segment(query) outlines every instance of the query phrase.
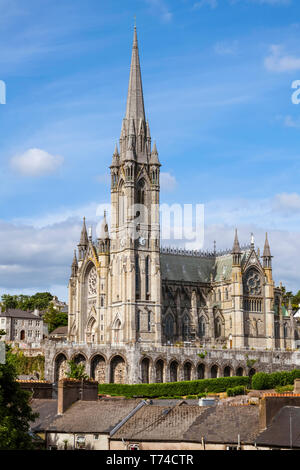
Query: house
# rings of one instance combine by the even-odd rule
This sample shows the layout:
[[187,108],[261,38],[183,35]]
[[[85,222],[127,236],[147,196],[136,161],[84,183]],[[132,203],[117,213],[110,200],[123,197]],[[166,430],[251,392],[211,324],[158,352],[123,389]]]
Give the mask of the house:
[[5,330],[6,334],[0,339],[9,342],[19,343],[18,344],[20,348],[40,348],[44,333],[44,324],[43,320],[39,315],[38,311],[30,312],[17,309],[8,309],[5,311],[0,313],[0,329]]
[[180,402],[174,406],[162,406],[152,405],[142,408],[111,437],[110,450],[125,450],[134,446],[141,450],[215,450],[238,449],[243,450],[254,449],[255,438],[259,431],[259,411],[257,406],[246,405],[222,405],[208,406],[190,405],[184,402]]

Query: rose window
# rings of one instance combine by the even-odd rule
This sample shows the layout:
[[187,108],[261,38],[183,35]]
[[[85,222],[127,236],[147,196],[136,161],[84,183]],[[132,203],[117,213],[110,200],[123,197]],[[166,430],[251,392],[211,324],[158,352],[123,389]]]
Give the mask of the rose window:
[[97,276],[96,269],[97,268],[93,267],[90,272],[88,278],[88,294],[91,296],[96,295],[97,287]]
[[247,276],[246,281],[246,286],[245,284],[246,289],[246,293],[249,295],[261,295],[261,280],[259,275],[257,271],[255,270],[250,270],[250,271]]

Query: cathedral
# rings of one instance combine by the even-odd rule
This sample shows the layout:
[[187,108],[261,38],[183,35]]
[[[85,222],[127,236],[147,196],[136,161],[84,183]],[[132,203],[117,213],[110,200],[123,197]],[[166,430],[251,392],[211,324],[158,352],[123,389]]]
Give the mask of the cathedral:
[[[100,382],[131,383],[161,382],[234,375],[247,375],[259,370],[281,370],[285,367],[287,354],[291,365],[299,360],[293,356],[297,338],[291,306],[283,307],[283,289],[275,286],[272,274],[272,257],[267,235],[261,257],[252,235],[250,245],[240,247],[237,230],[233,236],[232,250],[207,252],[160,247],[160,162],[156,144],[152,142],[149,123],[146,119],[136,27],[134,33],[126,111],[122,124],[119,145],[115,147],[110,168],[111,178],[111,210],[109,227],[104,213],[100,233],[95,241],[84,219],[78,248],[74,253],[69,288],[68,334],[66,343],[47,344],[46,364],[50,379],[56,381],[65,374],[67,361],[71,359],[84,364],[88,374]],[[273,351],[278,351],[277,367],[273,360]]]

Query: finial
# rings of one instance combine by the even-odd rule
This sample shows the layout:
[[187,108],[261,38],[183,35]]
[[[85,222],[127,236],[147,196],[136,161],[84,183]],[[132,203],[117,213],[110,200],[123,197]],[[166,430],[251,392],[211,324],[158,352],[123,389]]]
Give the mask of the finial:
[[134,29],[136,29],[136,15],[134,15]]

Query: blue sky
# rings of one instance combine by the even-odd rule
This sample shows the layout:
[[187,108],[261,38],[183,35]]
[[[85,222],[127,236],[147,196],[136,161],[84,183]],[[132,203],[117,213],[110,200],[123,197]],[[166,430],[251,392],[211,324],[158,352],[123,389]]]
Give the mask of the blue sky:
[[161,201],[168,203],[205,203],[205,248],[211,248],[215,238],[220,249],[232,246],[234,228],[238,226],[241,243],[247,243],[252,230],[260,247],[267,230],[274,255],[274,272],[277,285],[280,280],[290,289],[300,290],[299,260],[300,240],[299,140],[300,134],[300,107],[292,103],[292,82],[300,79],[300,8],[298,0],[64,0],[0,0],[0,79],[6,82],[8,103],[0,106],[0,292],[33,292],[47,289],[65,299],[73,246],[78,242],[81,217],[86,215],[90,224],[97,224],[96,205],[110,201],[108,169],[125,111],[134,19],[136,14],[146,112],[150,125],[152,138],[156,140],[163,171]]

